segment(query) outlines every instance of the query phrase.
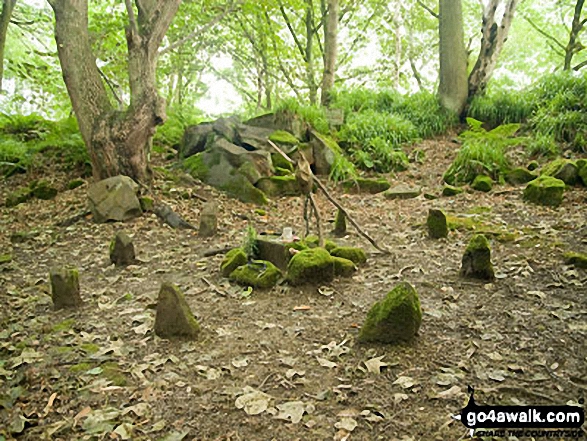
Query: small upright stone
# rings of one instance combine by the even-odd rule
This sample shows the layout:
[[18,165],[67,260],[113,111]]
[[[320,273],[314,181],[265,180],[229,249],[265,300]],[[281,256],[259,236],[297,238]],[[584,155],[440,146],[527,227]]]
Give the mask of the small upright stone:
[[204,205],[200,218],[200,221],[198,235],[201,237],[211,237],[216,235],[217,231],[217,205],[213,202],[209,202]]
[[461,274],[464,277],[486,280],[490,281],[494,279],[494,270],[491,261],[491,252],[488,239],[483,235],[478,234],[474,236],[469,243],[464,254],[462,259]]
[[337,212],[335,219],[335,226],[333,232],[335,236],[341,237],[345,235],[347,227],[346,222],[346,216],[343,211],[339,210],[338,209]]
[[126,233],[119,231],[111,242],[110,245],[110,262],[118,267],[130,265],[136,262],[134,245],[131,238]]
[[437,239],[444,238],[448,237],[448,229],[446,216],[442,210],[436,209],[430,209],[427,220],[427,225],[429,237],[433,239]]
[[364,342],[375,342],[387,344],[392,344],[409,341],[416,335],[420,327],[422,318],[422,314],[419,297],[413,286],[406,282],[402,282],[389,292],[383,300],[374,304],[370,310],[359,334],[359,341]]
[[180,289],[176,286],[168,282],[164,282],[161,287],[158,298],[156,310],[155,325],[155,332],[159,337],[167,339],[195,339],[200,331],[199,325],[192,313]]
[[83,304],[80,294],[79,275],[78,269],[58,268],[52,268],[50,271],[50,277],[51,291],[53,303],[56,310],[72,308],[71,309],[77,308]]

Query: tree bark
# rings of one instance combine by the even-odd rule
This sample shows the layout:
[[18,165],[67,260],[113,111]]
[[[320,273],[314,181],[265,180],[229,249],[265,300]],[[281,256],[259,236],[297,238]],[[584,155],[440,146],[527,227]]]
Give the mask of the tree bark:
[[468,96],[470,101],[475,96],[484,92],[488,83],[492,76],[499,56],[507,39],[512,20],[519,0],[507,0],[505,11],[500,23],[496,21],[496,12],[501,0],[491,0],[484,9],[483,15],[482,36],[480,52],[475,65],[469,76]]
[[130,106],[124,111],[117,111],[110,102],[96,64],[90,41],[88,29],[88,0],[48,0],[55,13],[55,35],[63,76],[84,141],[88,149],[92,163],[94,177],[98,180],[122,174],[141,182],[150,181],[148,158],[152,138],[157,126],[166,121],[165,100],[159,96],[156,87],[156,66],[159,46],[182,0],[135,0],[138,14],[135,15],[131,0],[125,0],[129,17],[129,24],[126,29],[130,94]]
[[314,23],[313,0],[306,0],[307,4],[306,9],[305,21],[306,35],[305,58],[306,64],[306,74],[309,91],[310,104],[316,104],[317,98],[318,87],[316,83],[314,64],[314,59],[313,46],[315,30],[314,27]]
[[584,47],[581,43],[577,41],[578,37],[584,26],[585,22],[581,20],[582,9],[584,5],[584,0],[577,0],[575,7],[572,25],[569,37],[569,41],[565,49],[564,71],[570,71],[572,67],[571,65],[574,55],[584,49]]
[[16,1],[17,0],[3,0],[2,12],[0,16],[0,93],[2,90],[2,84],[4,69],[4,56],[8,27]]
[[440,61],[439,82],[439,88],[438,92],[441,105],[445,108],[458,114],[462,112],[465,106],[467,98],[467,64],[464,37],[461,0],[440,0],[439,9],[439,57]]
[[339,10],[339,0],[328,0],[326,20],[324,28],[324,67],[321,90],[321,102],[322,106],[329,106],[331,92],[335,82],[336,66],[338,51],[338,32]]

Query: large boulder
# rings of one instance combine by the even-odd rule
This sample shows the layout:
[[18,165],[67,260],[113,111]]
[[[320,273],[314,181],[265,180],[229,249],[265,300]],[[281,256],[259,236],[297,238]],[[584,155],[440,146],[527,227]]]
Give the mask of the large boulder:
[[541,171],[541,175],[553,177],[562,181],[567,185],[571,186],[576,184],[579,178],[578,168],[575,162],[564,158],[559,158],[546,165]]
[[187,127],[182,138],[179,149],[179,158],[182,159],[187,158],[196,154],[204,151],[210,136],[214,133],[213,128],[213,123],[209,122],[205,122],[197,125]]
[[340,151],[340,148],[334,140],[325,135],[319,133],[314,130],[310,130],[310,144],[312,148],[313,158],[313,170],[316,175],[328,175],[330,172],[336,157],[335,152]]
[[562,203],[565,187],[565,183],[561,180],[548,176],[543,175],[529,183],[525,189],[523,194],[523,198],[528,201],[536,204],[550,206],[554,207],[558,206]]
[[370,310],[359,334],[359,341],[364,342],[372,342],[388,344],[392,344],[406,342],[412,339],[417,333],[420,327],[422,318],[422,312],[419,297],[415,289],[408,283],[404,282],[399,284],[391,291],[386,296],[383,300],[374,304]]
[[276,130],[286,131],[292,134],[298,139],[302,141],[306,140],[307,138],[308,125],[304,122],[294,113],[287,111],[277,111],[279,112],[266,114],[250,119],[244,122],[244,125],[269,129]]
[[90,208],[96,222],[103,223],[110,220],[115,221],[125,221],[142,215],[141,205],[137,196],[138,186],[130,177],[120,175],[105,179],[91,185],[88,190],[88,196]]

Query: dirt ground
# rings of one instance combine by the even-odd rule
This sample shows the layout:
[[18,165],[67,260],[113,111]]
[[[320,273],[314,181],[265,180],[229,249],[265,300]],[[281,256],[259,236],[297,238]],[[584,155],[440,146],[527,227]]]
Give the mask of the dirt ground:
[[[0,254],[12,253],[13,261],[0,266],[0,439],[43,440],[106,439],[159,440],[453,440],[469,438],[468,429],[452,418],[468,401],[467,385],[475,387],[477,404],[566,404],[587,398],[587,272],[563,264],[564,251],[587,252],[587,192],[584,187],[566,191],[563,206],[553,209],[523,203],[521,187],[500,186],[490,193],[468,192],[451,198],[390,200],[381,195],[346,195],[331,189],[366,231],[393,254],[378,253],[352,229],[340,242],[364,247],[369,253],[368,263],[351,279],[339,279],[326,286],[297,288],[282,284],[268,291],[247,291],[224,280],[218,271],[223,256],[203,257],[203,251],[241,243],[249,217],[258,232],[280,231],[290,225],[299,235],[303,228],[301,198],[273,199],[263,217],[255,209],[202,186],[191,189],[158,176],[155,193],[196,226],[203,203],[199,197],[185,198],[186,191],[220,202],[219,236],[204,241],[194,231],[170,229],[151,214],[127,223],[97,225],[87,216],[67,227],[58,224],[85,210],[87,185],[61,193],[52,201],[35,200],[10,209],[0,208]],[[420,295],[424,319],[417,339],[407,346],[359,345],[355,339],[369,308],[402,280],[411,283]],[[196,342],[170,342],[156,337],[152,331],[157,293],[163,280],[179,285],[203,330]],[[393,177],[389,181],[420,185],[427,193],[440,194],[441,176],[459,147],[447,138],[427,141],[418,146],[427,154],[423,163]],[[497,280],[489,284],[461,279],[458,274],[465,245],[476,230],[490,235]],[[49,267],[74,264],[79,268],[84,307],[77,312],[53,311],[48,282]],[[132,235],[140,263],[120,270],[108,265],[108,244],[120,229]],[[429,208],[439,208],[461,220],[446,240],[429,240],[424,224]],[[31,178],[16,176],[2,183],[0,197]],[[317,197],[324,218],[332,222],[336,211],[321,194]],[[63,187],[72,176],[56,172],[46,177]],[[380,373],[369,371],[364,363],[381,356]],[[255,395],[258,414],[248,415],[256,409],[236,407]]]

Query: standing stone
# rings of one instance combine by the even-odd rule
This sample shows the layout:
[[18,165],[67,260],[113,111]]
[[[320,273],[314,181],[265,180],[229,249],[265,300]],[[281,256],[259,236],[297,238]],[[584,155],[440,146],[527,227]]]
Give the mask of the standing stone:
[[339,209],[337,212],[335,219],[335,226],[333,232],[335,236],[341,237],[345,235],[346,233],[347,228],[346,221],[346,215]]
[[430,238],[435,239],[445,238],[448,237],[448,229],[446,216],[442,210],[436,209],[430,209],[427,220],[428,233]]
[[137,196],[138,184],[129,177],[120,175],[105,179],[91,185],[88,190],[89,205],[94,217],[95,222],[99,223],[103,223],[110,220],[117,221],[125,221],[142,215],[141,205]]
[[134,245],[131,238],[125,232],[118,232],[110,244],[110,262],[118,267],[130,265],[136,262]]
[[217,206],[214,202],[210,202],[205,204],[203,208],[201,214],[198,235],[201,237],[211,237],[216,235],[217,231]]
[[491,252],[488,239],[483,235],[475,235],[471,240],[467,247],[462,260],[461,275],[465,277],[492,281],[494,278],[494,270],[491,261]]
[[56,268],[52,268],[50,271],[50,279],[52,298],[55,310],[66,309],[75,309],[83,304],[80,294],[79,275],[78,269]]
[[180,289],[175,285],[168,282],[164,282],[161,287],[158,298],[155,321],[155,332],[159,337],[167,339],[181,338],[194,340],[196,338],[200,330],[199,324],[193,315]]

